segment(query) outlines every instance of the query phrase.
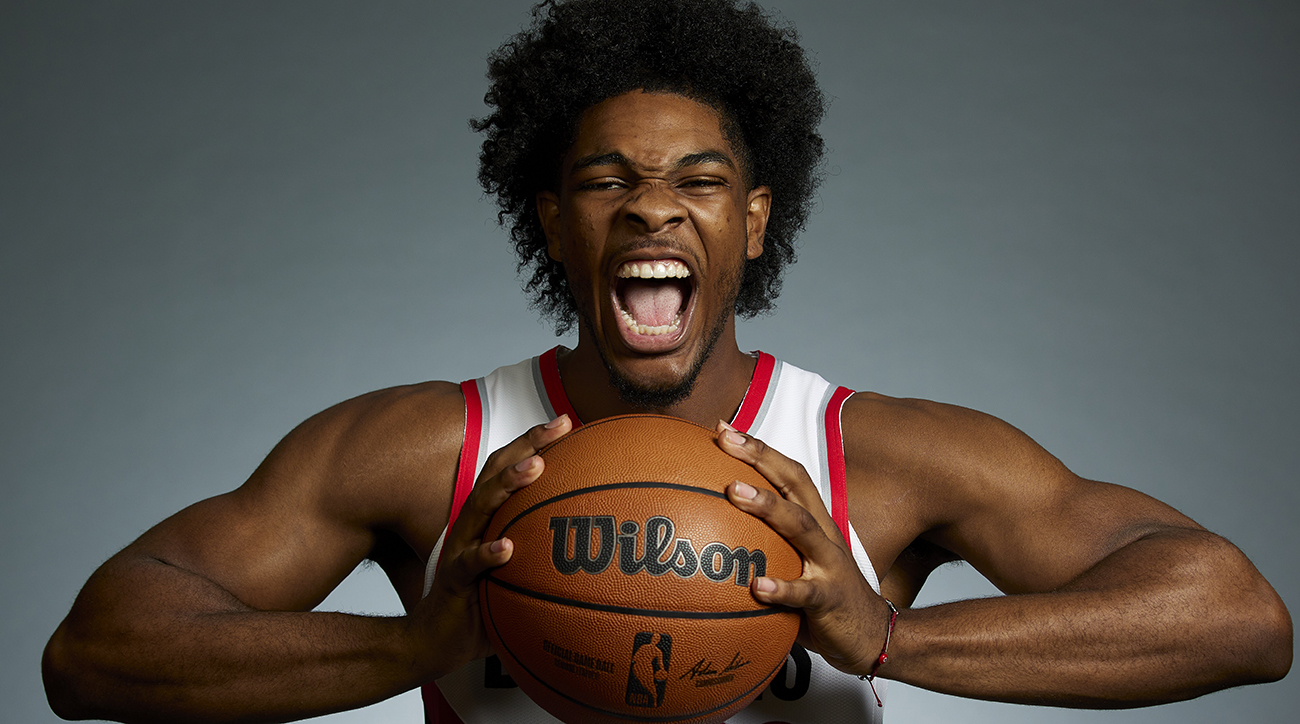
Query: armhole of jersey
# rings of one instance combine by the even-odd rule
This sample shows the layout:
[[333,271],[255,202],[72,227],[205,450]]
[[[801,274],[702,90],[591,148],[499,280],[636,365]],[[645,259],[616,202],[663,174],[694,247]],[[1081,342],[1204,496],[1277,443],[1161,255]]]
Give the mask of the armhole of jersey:
[[850,534],[847,494],[847,475],[841,423],[841,414],[844,403],[854,392],[846,387],[837,387],[827,404],[823,423],[825,431],[827,467],[831,489],[831,511],[832,517],[851,549],[853,545]]
[[[469,380],[461,383],[461,388],[465,401],[465,426],[456,479],[454,483],[452,505],[447,527],[443,532],[444,537],[456,519],[474,485],[479,451],[483,434],[483,403],[479,388],[479,380]],[[421,696],[424,707],[426,724],[463,724],[433,680],[422,685]],[[441,558],[444,541],[441,537],[434,555]]]
[[485,433],[485,411],[483,405],[483,395],[480,389],[483,379],[464,381],[460,386],[465,403],[465,423],[456,476],[453,485],[452,498],[448,521],[435,543],[425,567],[424,595],[428,595],[437,568],[442,558],[446,536],[471,492],[476,478],[479,453]]
[[454,487],[451,511],[447,525],[448,530],[453,525],[460,511],[473,488],[483,431],[483,405],[478,380],[469,380],[460,384],[465,400],[465,429]]

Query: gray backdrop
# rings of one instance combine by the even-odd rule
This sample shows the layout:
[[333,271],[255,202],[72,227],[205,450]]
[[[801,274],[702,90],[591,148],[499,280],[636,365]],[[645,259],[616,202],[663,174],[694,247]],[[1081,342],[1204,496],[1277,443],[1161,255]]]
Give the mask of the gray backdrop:
[[[280,436],[312,412],[368,389],[431,378],[461,380],[539,352],[556,341],[525,306],[505,240],[474,180],[477,142],[465,119],[482,114],[484,55],[527,20],[527,2],[13,2],[0,2],[0,260],[3,527],[0,719],[51,722],[39,684],[38,653],[91,570],[144,529],[187,503],[236,487]],[[833,103],[825,126],[830,172],[777,314],[740,327],[741,346],[765,349],[855,388],[938,399],[989,411],[1023,428],[1082,475],[1128,484],[1162,498],[1241,546],[1293,607],[1299,603],[1297,515],[1297,208],[1300,191],[1300,13],[1295,2],[793,2],[771,3],[799,27]],[[1237,690],[1170,707],[1123,713],[1072,712],[975,703],[893,686],[892,722],[1294,722],[1300,676],[1278,684]],[[398,608],[381,574],[360,570],[325,606],[384,613]],[[926,588],[926,602],[990,593],[969,569],[947,568]],[[418,700],[410,694],[330,722],[418,721]]]

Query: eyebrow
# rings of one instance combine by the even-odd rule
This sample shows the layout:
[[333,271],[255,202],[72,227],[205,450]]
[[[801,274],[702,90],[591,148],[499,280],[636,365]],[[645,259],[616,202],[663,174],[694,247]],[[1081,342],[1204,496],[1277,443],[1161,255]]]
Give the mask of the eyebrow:
[[[734,161],[725,153],[713,150],[708,150],[682,156],[673,166],[674,170],[679,170],[690,166],[714,163],[724,165],[734,170],[736,169]],[[602,166],[622,166],[629,167],[633,165],[624,155],[618,152],[611,152],[600,154],[593,154],[577,160],[570,170],[576,171],[588,168]]]

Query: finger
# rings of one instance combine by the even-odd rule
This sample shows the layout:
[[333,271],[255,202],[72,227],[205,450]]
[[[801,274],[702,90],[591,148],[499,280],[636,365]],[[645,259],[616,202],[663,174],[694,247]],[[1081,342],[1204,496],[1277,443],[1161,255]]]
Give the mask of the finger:
[[[764,603],[802,609],[815,617],[819,614],[830,611],[843,604],[851,595],[844,582],[832,583],[825,579],[819,580],[804,578],[788,580],[766,577],[757,577],[750,582],[751,593],[756,599]],[[875,596],[874,592],[867,590],[870,597],[879,601],[879,607],[882,611],[886,604]]]
[[508,537],[468,547],[452,558],[439,572],[442,584],[449,593],[460,596],[471,594],[477,585],[477,579],[484,573],[509,561],[513,553],[513,542]]
[[573,424],[566,413],[544,424],[533,427],[503,447],[490,454],[478,476],[479,483],[497,475],[507,468],[537,453],[542,448],[558,439],[571,430]]
[[490,456],[473,489],[467,498],[454,525],[448,536],[448,542],[454,544],[453,551],[478,542],[489,524],[492,516],[511,494],[536,480],[544,468],[544,461],[536,452],[570,431],[572,426],[567,415],[562,415],[548,423],[536,426]]
[[889,618],[888,604],[874,594],[863,579],[856,588],[858,595],[842,581],[796,579],[791,581],[761,577],[751,581],[751,591],[756,600],[768,604],[800,609],[803,613],[799,637],[801,645],[816,651],[835,667],[846,672],[857,672],[868,668],[874,652],[879,651],[884,643],[884,631],[867,623]]
[[805,559],[826,566],[839,555],[839,536],[828,533],[824,526],[809,510],[769,490],[762,490],[736,480],[727,487],[727,495],[735,506],[765,521],[771,528],[793,545]]
[[838,534],[838,530],[815,485],[802,465],[768,446],[758,438],[740,433],[722,423],[718,440],[719,446],[727,453],[752,466],[780,492],[782,496],[811,512],[828,535]]
[[534,455],[502,471],[490,479],[478,483],[467,498],[454,524],[448,534],[447,544],[450,552],[456,553],[464,548],[479,544],[496,510],[516,491],[535,481],[545,467],[541,456]]
[[765,577],[757,577],[751,581],[751,591],[756,600],[764,603],[802,609],[812,612],[819,611],[827,597],[816,583],[803,579],[787,580]]

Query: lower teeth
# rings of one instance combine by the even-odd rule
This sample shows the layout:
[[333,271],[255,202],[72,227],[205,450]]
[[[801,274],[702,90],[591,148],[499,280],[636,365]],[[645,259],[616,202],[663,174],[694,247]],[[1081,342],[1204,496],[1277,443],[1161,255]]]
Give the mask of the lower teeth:
[[645,336],[657,336],[674,332],[680,327],[681,317],[680,313],[670,324],[655,326],[648,326],[637,323],[630,313],[625,310],[620,310],[626,325],[632,331],[637,334]]

